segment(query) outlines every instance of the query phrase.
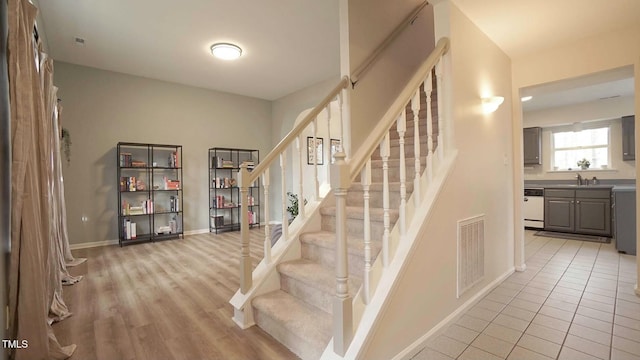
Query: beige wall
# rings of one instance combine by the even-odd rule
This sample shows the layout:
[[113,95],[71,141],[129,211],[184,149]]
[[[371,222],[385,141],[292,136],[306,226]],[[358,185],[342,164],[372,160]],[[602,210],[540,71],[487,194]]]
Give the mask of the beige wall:
[[[354,154],[372,129],[379,120],[420,64],[434,48],[433,7],[428,5],[413,24],[407,28],[380,58],[379,62],[362,78],[350,93],[351,109],[351,154]],[[416,0],[386,1],[382,0],[348,0],[348,42],[348,59],[351,72],[355,70],[395,28],[398,24],[423,1]]]
[[[452,100],[456,145],[459,151],[456,164],[437,200],[432,214],[423,225],[417,246],[408,260],[400,281],[385,309],[375,334],[363,359],[389,359],[413,343],[488,284],[513,269],[514,260],[512,212],[513,208],[511,142],[512,130],[510,106],[512,101],[509,93],[511,88],[510,59],[455,7],[451,5],[449,22],[451,46]],[[457,254],[456,247],[457,221],[480,214],[485,214],[485,278],[460,298],[456,299]],[[505,103],[493,114],[483,115],[480,110],[481,95],[505,95]],[[448,1],[436,5],[436,16],[446,9]]]
[[63,107],[62,120],[63,126],[69,129],[72,141],[70,165],[64,165],[64,171],[70,243],[75,244],[117,239],[117,200],[116,145],[119,141],[152,143],[176,144],[183,145],[184,231],[208,229],[208,182],[207,149],[211,147],[234,147],[258,149],[263,157],[271,147],[271,102],[267,101],[170,83],[64,63],[56,61],[54,75]]

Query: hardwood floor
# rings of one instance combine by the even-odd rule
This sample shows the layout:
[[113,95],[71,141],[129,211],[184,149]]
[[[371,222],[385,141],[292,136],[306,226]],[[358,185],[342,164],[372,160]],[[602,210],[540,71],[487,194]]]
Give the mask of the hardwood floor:
[[[75,285],[64,287],[64,298],[73,316],[52,326],[61,345],[75,343],[78,347],[71,360],[95,360],[252,359],[298,359],[289,350],[256,326],[243,331],[231,320],[233,309],[228,302],[239,286],[239,274],[240,232],[230,232],[222,234],[204,234],[187,236],[183,239],[121,247],[111,246],[73,251],[75,257],[88,257],[87,262],[70,270],[73,275],[84,275],[84,279]],[[262,257],[264,228],[250,230],[252,263],[254,268]]]

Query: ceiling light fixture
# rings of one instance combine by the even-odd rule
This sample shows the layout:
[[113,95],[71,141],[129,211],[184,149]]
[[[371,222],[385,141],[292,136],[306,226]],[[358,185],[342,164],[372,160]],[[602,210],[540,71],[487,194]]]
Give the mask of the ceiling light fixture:
[[482,108],[484,113],[487,114],[491,113],[496,111],[500,105],[504,102],[504,97],[498,96],[495,96],[491,97],[486,97],[482,98]]
[[212,55],[219,59],[226,60],[234,60],[239,58],[242,54],[242,49],[238,46],[234,44],[228,43],[216,43],[211,46],[211,51]]
[[534,97],[530,96],[523,96],[522,98],[521,96],[521,101],[524,102],[531,100]]

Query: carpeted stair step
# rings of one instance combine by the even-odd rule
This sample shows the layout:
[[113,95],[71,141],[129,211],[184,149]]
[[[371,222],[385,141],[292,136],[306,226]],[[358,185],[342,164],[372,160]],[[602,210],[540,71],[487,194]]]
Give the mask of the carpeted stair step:
[[[347,195],[347,206],[357,206],[361,207],[364,206],[364,191],[360,182],[355,182],[349,189]],[[369,192],[370,200],[369,198],[370,207],[375,208],[383,208],[383,183],[372,183],[369,188]],[[389,198],[390,208],[398,208],[401,202],[400,189],[400,182],[389,182],[389,189],[390,194]],[[406,200],[413,193],[413,177],[405,182],[406,190]]]
[[[388,160],[389,174],[389,182],[400,182],[400,160],[395,158],[391,158]],[[372,182],[383,182],[383,160],[371,160],[372,178]],[[406,179],[413,179],[415,175],[415,163],[413,158],[405,158]],[[426,158],[422,156],[420,161],[421,167],[421,171],[424,171],[426,164]]]
[[[302,257],[321,264],[331,269],[335,269],[336,245],[335,236],[335,232],[320,231],[318,232],[311,232],[305,233],[300,236]],[[364,239],[355,237],[347,236],[347,242],[348,264],[349,274],[362,279],[364,272]],[[371,250],[372,262],[375,260],[381,249],[381,240],[371,241]]]
[[[399,139],[390,139],[390,159],[399,159],[400,151]],[[410,139],[405,139],[405,157],[414,157],[415,153],[415,149],[413,143],[413,138],[408,138]],[[426,136],[421,136],[420,143],[420,151],[421,157],[426,155],[428,151],[427,144],[428,140]],[[371,157],[372,160],[381,159],[379,147],[373,153]]]
[[[336,285],[335,268],[326,267],[319,263],[306,259],[299,259],[291,261],[285,262],[278,265],[281,281],[281,289],[293,296],[328,313],[332,313],[332,307]],[[349,276],[349,293],[354,297],[362,282],[361,277]]]
[[266,294],[255,297],[252,302],[254,310],[254,319],[257,325],[303,359],[319,359],[332,336],[332,316],[328,313],[308,304],[281,290],[277,290]]
[[[347,235],[363,238],[363,227],[364,211],[362,207],[346,206],[346,211]],[[384,210],[380,208],[370,208],[371,236],[371,240],[381,240],[384,232]],[[321,225],[322,230],[335,233],[335,219],[336,209],[334,205],[330,207],[323,207],[319,210],[322,216]],[[399,213],[397,209],[389,209],[390,219],[390,230],[398,219]]]

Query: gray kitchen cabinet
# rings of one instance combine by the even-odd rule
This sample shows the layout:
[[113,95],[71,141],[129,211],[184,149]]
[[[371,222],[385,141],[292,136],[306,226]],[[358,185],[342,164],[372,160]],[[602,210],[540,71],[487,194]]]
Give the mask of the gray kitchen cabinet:
[[611,193],[610,189],[581,189],[577,190],[561,189],[545,189],[545,230],[605,236],[611,237]]
[[622,118],[622,146],[623,160],[626,161],[631,160],[635,160],[635,116],[626,116]]
[[614,190],[614,227],[616,243],[616,249],[621,252],[631,255],[636,255],[637,250],[636,237],[636,189]]
[[529,128],[523,128],[523,143],[524,161],[524,165],[537,165],[542,164],[542,156],[541,152],[542,144],[542,128],[538,127],[533,127]]
[[565,190],[545,189],[545,198],[544,203],[545,207],[544,212],[544,229],[548,231],[573,232],[575,227],[575,208],[574,204],[575,198],[575,191],[571,190]]

